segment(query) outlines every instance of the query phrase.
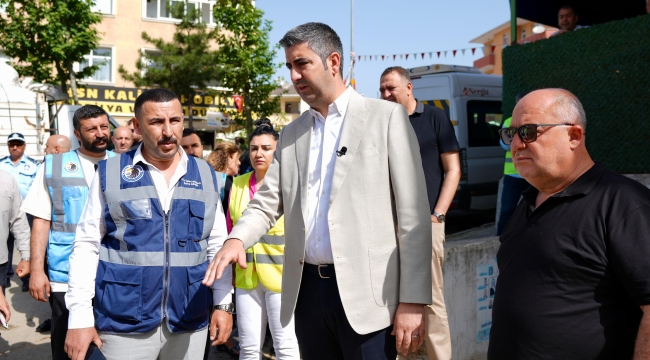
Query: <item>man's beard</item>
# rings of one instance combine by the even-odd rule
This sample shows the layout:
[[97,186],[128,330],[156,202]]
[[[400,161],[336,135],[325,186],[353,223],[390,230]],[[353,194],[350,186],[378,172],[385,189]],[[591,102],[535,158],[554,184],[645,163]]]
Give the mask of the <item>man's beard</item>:
[[[95,140],[89,141],[81,136],[81,140],[84,148],[89,151],[93,153],[101,153],[106,151],[108,144],[108,137],[104,137],[93,139]],[[102,140],[104,143],[103,147],[98,146],[98,145]]]

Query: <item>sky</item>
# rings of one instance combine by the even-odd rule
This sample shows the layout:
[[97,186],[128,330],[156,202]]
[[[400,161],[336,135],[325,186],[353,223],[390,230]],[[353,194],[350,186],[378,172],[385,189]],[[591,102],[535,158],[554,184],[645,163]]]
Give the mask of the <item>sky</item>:
[[[408,68],[434,64],[447,64],[472,66],[473,61],[483,57],[482,46],[469,41],[509,20],[509,0],[402,0],[398,1],[376,0],[354,0],[354,50],[357,55],[387,55],[386,60],[358,61],[355,65],[355,76],[358,92],[367,97],[378,98],[379,78],[384,69],[390,66],[401,66]],[[338,34],[342,41],[344,54],[344,75],[347,74],[350,64],[350,0],[303,1],[273,0],[258,0],[255,5],[264,11],[264,17],[272,22],[273,29],[270,35],[271,44],[276,44],[288,30],[303,23],[310,22],[323,22],[332,27]],[[284,66],[275,73],[290,82],[289,71]],[[454,58],[451,50],[472,48],[477,47],[474,56],[469,50],[463,55],[459,50]],[[284,51],[280,48],[276,57],[278,63],[285,63]],[[437,59],[437,51],[448,51],[446,59],[443,54]],[[408,60],[400,58],[399,54],[410,54]],[[398,54],[396,60],[392,61],[392,54]],[[413,59],[413,53],[417,53],[417,60]],[[425,52],[424,60],[419,54]],[[429,58],[429,52],[433,52],[433,57]]]

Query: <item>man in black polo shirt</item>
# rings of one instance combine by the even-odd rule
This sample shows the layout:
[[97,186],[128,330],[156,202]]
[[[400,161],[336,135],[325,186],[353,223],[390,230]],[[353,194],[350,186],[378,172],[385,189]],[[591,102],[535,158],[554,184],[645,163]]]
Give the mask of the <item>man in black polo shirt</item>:
[[425,308],[425,322],[427,337],[425,342],[429,359],[451,359],[451,342],[443,291],[442,265],[444,261],[444,227],[445,215],[454,197],[461,175],[459,155],[459,147],[453,127],[445,112],[437,107],[423,105],[412,95],[412,85],[408,71],[400,67],[389,67],[382,74],[380,81],[380,92],[382,99],[398,103],[404,106],[408,114],[419,143],[430,208],[432,225],[432,281],[433,303]]
[[650,190],[639,183],[615,173],[592,161],[585,146],[586,115],[578,99],[568,91],[560,89],[545,89],[530,93],[516,105],[510,128],[501,129],[502,140],[509,145],[517,172],[532,185],[503,232],[497,258],[500,274],[497,281],[488,355],[489,359],[629,359],[650,359],[650,202]]

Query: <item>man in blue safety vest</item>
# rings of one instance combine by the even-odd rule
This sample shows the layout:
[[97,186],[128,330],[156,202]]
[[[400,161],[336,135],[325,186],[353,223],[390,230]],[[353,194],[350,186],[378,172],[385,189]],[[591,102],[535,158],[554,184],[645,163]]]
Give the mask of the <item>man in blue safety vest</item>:
[[[70,272],[66,302],[70,311],[69,328],[65,345],[67,354],[73,359],[83,359],[90,344],[95,342],[107,359],[198,359],[203,357],[208,327],[213,346],[222,343],[229,337],[232,326],[231,273],[209,288],[201,284],[210,259],[221,247],[227,235],[225,219],[217,190],[215,173],[205,161],[186,155],[179,143],[182,136],[184,117],[179,97],[168,89],[153,89],[143,92],[135,101],[134,131],[142,136],[143,142],[137,149],[99,163],[96,175],[90,187],[87,202],[78,225],[70,262]],[[210,309],[214,303],[214,310],[210,320]]]
[[[67,290],[68,276],[68,262],[71,252],[76,228],[86,200],[89,186],[94,176],[96,163],[115,154],[106,150],[109,143],[110,131],[108,115],[100,106],[86,105],[76,110],[73,117],[74,132],[82,147],[73,151],[46,155],[44,163],[38,171],[21,209],[34,217],[31,241],[31,260],[28,268],[31,273],[30,292],[33,298],[40,301],[49,301],[52,309],[51,332],[52,357],[55,360],[68,358],[64,350],[64,345],[68,322],[68,312],[65,305],[64,295]],[[45,271],[45,257],[47,253],[47,275]]]

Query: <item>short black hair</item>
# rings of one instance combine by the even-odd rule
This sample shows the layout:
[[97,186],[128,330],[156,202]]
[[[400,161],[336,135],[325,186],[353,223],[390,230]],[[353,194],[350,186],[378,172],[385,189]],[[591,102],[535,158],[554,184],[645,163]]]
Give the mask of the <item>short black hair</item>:
[[168,89],[162,88],[157,88],[153,89],[150,89],[143,92],[138,96],[135,102],[135,111],[134,109],[135,117],[139,120],[141,120],[142,110],[144,103],[149,102],[162,103],[171,101],[175,99],[180,103],[180,99],[178,95],[172,91]]
[[193,134],[196,134],[198,136],[197,132],[193,129],[189,128],[184,128],[182,134],[182,136],[183,138],[189,136]]
[[91,118],[95,118],[104,115],[108,118],[108,113],[102,108],[96,105],[84,105],[75,111],[73,118],[73,126],[75,130],[80,131],[80,120],[90,119]]
[[400,66],[393,66],[385,69],[382,74],[380,78],[393,72],[397,73],[400,76],[408,82],[410,82],[410,75],[408,71],[404,68]]
[[275,131],[271,122],[267,117],[262,119],[258,120],[254,123],[255,127],[249,138],[249,143],[255,136],[266,135],[272,135],[276,141],[279,139],[279,133]]
[[324,67],[327,71],[327,59],[331,54],[335,52],[339,54],[341,60],[339,70],[341,77],[343,76],[343,63],[344,57],[342,44],[340,39],[336,32],[329,26],[323,23],[314,22],[310,22],[298,26],[288,31],[278,43],[284,48],[288,48],[295,45],[304,43],[321,58]]
[[562,10],[571,9],[574,15],[578,15],[577,11],[576,11],[575,7],[569,4],[567,4],[563,6],[557,11]]

